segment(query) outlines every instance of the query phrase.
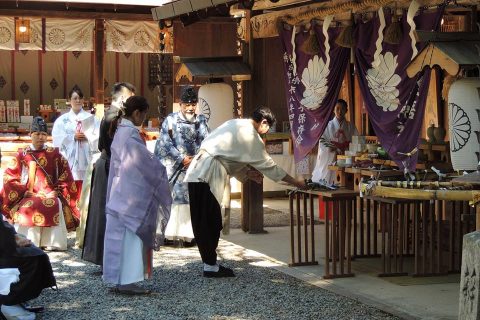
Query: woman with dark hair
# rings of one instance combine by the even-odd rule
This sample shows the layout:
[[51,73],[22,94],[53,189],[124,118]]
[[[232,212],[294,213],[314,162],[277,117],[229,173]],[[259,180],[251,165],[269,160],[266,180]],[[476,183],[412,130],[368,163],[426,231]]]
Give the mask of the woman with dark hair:
[[[108,283],[116,285],[114,292],[126,294],[147,294],[151,292],[134,284],[149,277],[152,270],[152,249],[158,249],[159,244],[163,242],[163,233],[170,214],[171,197],[165,168],[155,156],[147,150],[145,143],[141,137],[138,128],[143,122],[149,107],[146,99],[140,96],[132,96],[126,100],[118,115],[112,122],[110,128],[110,134],[113,138],[107,191],[106,215],[107,219],[104,245],[103,280]],[[157,223],[160,227],[157,231]]]
[[97,151],[99,128],[99,121],[91,114],[83,109],[84,101],[84,96],[81,90],[78,86],[74,86],[69,94],[71,108],[69,112],[62,115],[55,121],[52,131],[53,145],[59,148],[61,153],[67,160],[71,169],[74,178],[77,183],[77,188],[81,191],[81,184],[84,178],[87,167],[93,153]]

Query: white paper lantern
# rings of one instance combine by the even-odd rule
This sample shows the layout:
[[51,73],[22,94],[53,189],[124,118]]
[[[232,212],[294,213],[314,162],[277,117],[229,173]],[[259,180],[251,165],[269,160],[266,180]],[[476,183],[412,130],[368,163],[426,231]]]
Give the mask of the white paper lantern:
[[456,81],[451,85],[448,96],[448,104],[450,145],[451,159],[454,170],[476,170],[479,161],[480,143],[480,78],[466,78]]
[[225,83],[212,83],[210,84],[206,84],[201,86],[198,93],[199,100],[198,105],[198,113],[203,113],[209,119],[208,124],[211,131],[227,121],[233,118],[234,98],[233,90],[231,86]]

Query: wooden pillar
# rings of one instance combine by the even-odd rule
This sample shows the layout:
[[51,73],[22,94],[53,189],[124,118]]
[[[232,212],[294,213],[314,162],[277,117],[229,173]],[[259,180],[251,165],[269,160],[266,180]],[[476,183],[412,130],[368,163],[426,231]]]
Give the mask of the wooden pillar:
[[476,207],[476,231],[480,231],[480,204],[477,204]]
[[[264,233],[263,224],[263,183],[259,184],[249,180],[242,184],[242,213],[241,224],[243,232],[256,233]],[[254,67],[253,40],[250,24],[251,11],[245,10],[245,16],[247,29],[246,32],[245,47],[243,53],[244,61],[248,63],[252,71]],[[253,103],[254,85],[253,80],[245,82],[245,98],[242,113],[245,112],[243,117],[248,117],[255,107]]]
[[354,103],[354,107],[350,109],[350,112],[352,112],[354,116],[355,125],[358,130],[360,134],[365,135],[366,133],[366,128],[364,128],[363,123],[362,111],[363,107],[363,98],[361,94],[358,76],[355,74],[353,77],[354,84],[353,86],[354,98],[353,96]]
[[94,55],[94,73],[93,77],[94,81],[94,94],[96,103],[103,105],[104,103],[104,68],[105,46],[105,34],[104,19],[95,19],[95,32]]

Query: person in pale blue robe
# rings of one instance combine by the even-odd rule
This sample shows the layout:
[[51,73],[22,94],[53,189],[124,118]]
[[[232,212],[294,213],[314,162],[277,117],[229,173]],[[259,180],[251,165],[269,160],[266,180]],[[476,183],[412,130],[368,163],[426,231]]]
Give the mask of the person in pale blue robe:
[[163,240],[163,233],[170,214],[171,197],[165,168],[155,156],[147,150],[145,142],[140,136],[138,127],[143,123],[148,109],[148,104],[145,98],[138,96],[132,96],[124,103],[123,115],[116,117],[110,126],[110,135],[114,135],[111,151],[110,167],[108,180],[106,212],[107,219],[104,244],[103,277],[104,282],[115,285],[112,291],[125,294],[147,294],[151,292],[135,284],[151,276],[152,266],[152,249],[158,249]]
[[162,123],[161,131],[155,147],[155,154],[166,168],[172,191],[173,204],[170,218],[165,231],[165,239],[172,241],[179,241],[181,245],[187,246],[193,244],[194,237],[191,222],[188,192],[188,184],[183,182],[186,171],[191,161],[198,151],[202,142],[208,134],[209,130],[205,116],[200,114],[196,116],[195,111],[198,100],[198,96],[193,87],[188,87],[182,92],[180,106],[180,111],[169,114]]

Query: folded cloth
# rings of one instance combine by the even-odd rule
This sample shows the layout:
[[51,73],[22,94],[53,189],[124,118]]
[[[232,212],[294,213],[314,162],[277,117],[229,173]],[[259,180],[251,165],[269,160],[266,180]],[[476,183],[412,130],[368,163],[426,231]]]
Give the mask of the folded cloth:
[[36,319],[36,317],[35,313],[27,311],[23,307],[19,305],[15,305],[11,306],[2,305],[1,308],[1,312],[7,320],[32,320]]
[[20,273],[18,268],[4,268],[0,269],[0,294],[3,295],[8,295],[10,292],[10,286],[11,284],[19,281],[19,277]]

